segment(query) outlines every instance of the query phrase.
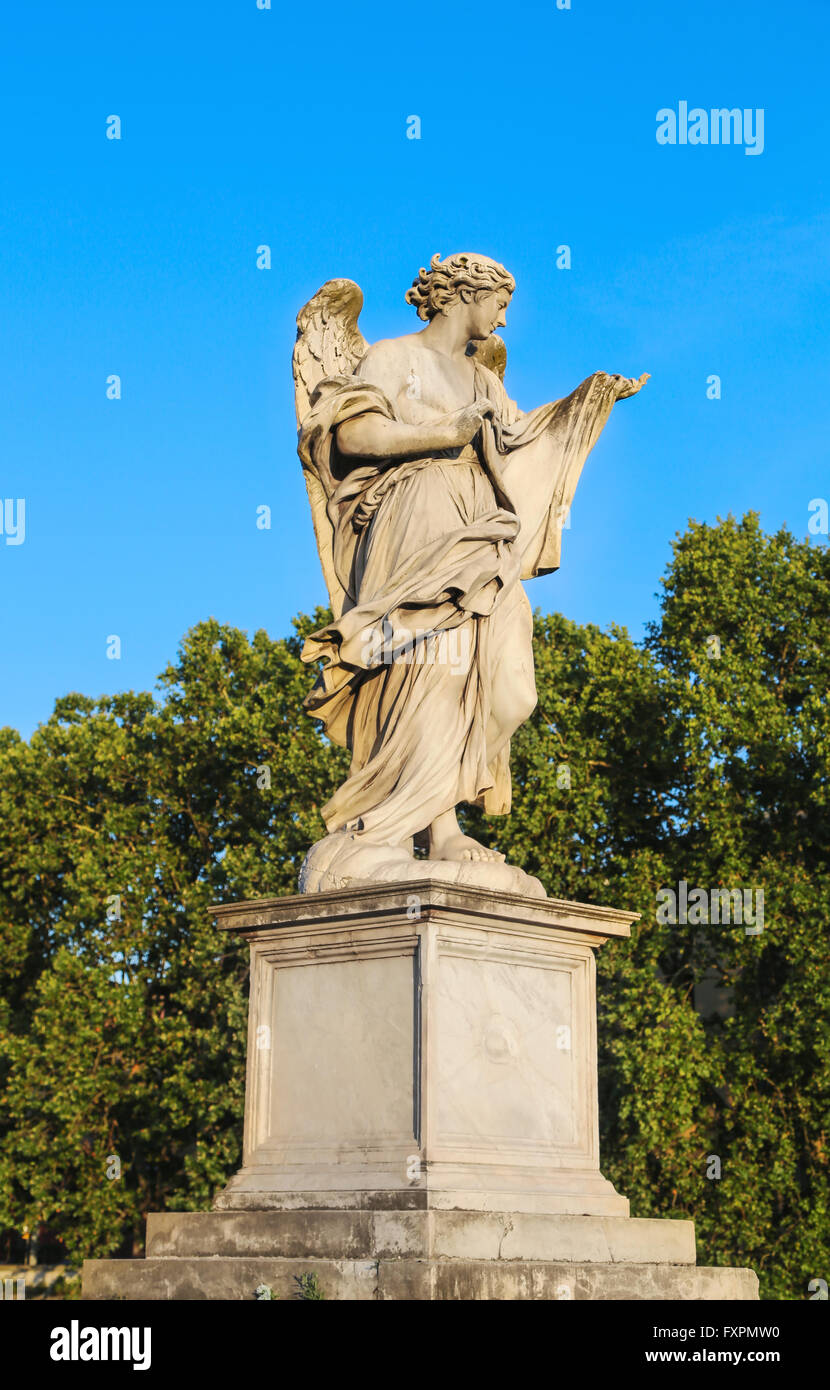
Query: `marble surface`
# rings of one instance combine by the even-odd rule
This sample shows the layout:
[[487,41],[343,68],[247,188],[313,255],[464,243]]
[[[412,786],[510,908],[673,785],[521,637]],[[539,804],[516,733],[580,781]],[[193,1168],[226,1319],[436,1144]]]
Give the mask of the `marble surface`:
[[360,888],[347,895],[328,894],[229,906],[216,912],[226,927],[243,933],[251,945],[251,995],[243,1168],[216,1199],[220,1210],[419,1206],[427,1209],[625,1215],[629,1207],[599,1172],[594,951],[610,934],[626,935],[634,914],[432,883],[417,897],[407,883]]
[[[320,665],[318,677],[304,704],[331,740],[351,752],[350,775],[321,810],[329,835],[312,847],[300,874],[301,892],[335,891],[362,882],[430,878],[543,896],[542,883],[459,829],[455,808],[461,802],[480,804],[489,815],[505,815],[511,804],[510,739],[536,707],[531,608],[521,582],[560,567],[562,528],[586,460],[617,402],[638,393],[647,379],[596,371],[567,396],[523,412],[505,389],[506,348],[496,330],[504,326],[516,281],[505,266],[480,252],[460,252],[423,266],[405,295],[425,327],[369,345],[357,325],[364,295],[351,279],[329,280],[298,313],[293,366],[300,456],[333,620],[306,639],[302,660]],[[432,869],[412,856],[415,839],[426,850]]]

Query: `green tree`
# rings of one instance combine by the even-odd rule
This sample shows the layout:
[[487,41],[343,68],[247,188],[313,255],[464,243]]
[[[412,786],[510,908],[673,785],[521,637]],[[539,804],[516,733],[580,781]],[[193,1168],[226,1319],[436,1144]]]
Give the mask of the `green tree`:
[[4,943],[0,958],[0,1226],[16,1232],[45,1225],[64,1239],[69,1257],[141,1249],[144,1217],[152,1209],[203,1207],[240,1160],[246,1021],[247,952],[235,938],[222,937],[210,917],[211,902],[291,892],[303,851],[323,830],[317,808],[332,792],[344,769],[300,708],[309,677],[299,661],[300,636],[274,643],[260,632],[252,640],[210,620],[188,633],[176,664],[161,677],[162,702],[133,693],[96,702],[74,695],[58,702],[52,718],[26,743],[6,729],[0,743],[0,910]]
[[[628,1196],[636,1215],[688,1215],[696,1220],[699,1256],[706,1263],[751,1265],[759,1272],[764,1297],[804,1298],[808,1282],[830,1268],[827,1149],[830,1079],[828,1074],[830,870],[828,675],[830,671],[830,552],[787,533],[766,537],[753,514],[710,527],[693,523],[678,541],[665,580],[662,614],[639,649],[620,631],[602,635],[553,617],[536,619],[538,709],[514,742],[514,805],[505,830],[474,815],[477,827],[542,878],[551,894],[640,910],[630,942],[609,942],[598,954],[599,1028],[603,1169]],[[747,935],[746,926],[657,922],[657,891],[683,882],[708,891],[731,888],[764,893],[764,931]],[[557,786],[556,769],[568,762],[571,786]],[[710,1155],[720,1159],[722,1177],[711,1177]]]
[[721,1158],[723,1178],[706,1184],[692,1207],[703,1247],[712,1262],[752,1264],[768,1297],[804,1297],[811,1278],[826,1277],[830,1247],[826,1124],[830,1115],[828,933],[830,918],[830,721],[827,700],[830,661],[830,551],[797,540],[787,530],[765,537],[753,513],[738,523],[731,518],[715,527],[692,524],[675,546],[673,563],[666,578],[661,622],[652,626],[648,647],[660,665],[676,755],[677,817],[665,844],[670,880],[711,887],[738,887],[764,892],[764,932],[750,936],[743,925],[675,928],[661,964],[674,990],[696,992],[713,1066],[712,1084],[701,1098],[701,1113],[709,1115],[701,1147]]

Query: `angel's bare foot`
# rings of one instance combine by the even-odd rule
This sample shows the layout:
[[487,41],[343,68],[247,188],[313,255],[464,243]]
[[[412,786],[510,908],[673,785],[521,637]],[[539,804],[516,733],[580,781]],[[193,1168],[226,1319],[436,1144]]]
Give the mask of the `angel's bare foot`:
[[459,828],[454,808],[437,817],[428,828],[427,834],[429,843],[428,858],[467,862],[504,862],[505,856],[497,851],[488,849],[472,838],[464,835]]
[[432,840],[427,858],[467,862],[504,862],[505,858],[504,854],[487,848],[459,831],[442,840]]

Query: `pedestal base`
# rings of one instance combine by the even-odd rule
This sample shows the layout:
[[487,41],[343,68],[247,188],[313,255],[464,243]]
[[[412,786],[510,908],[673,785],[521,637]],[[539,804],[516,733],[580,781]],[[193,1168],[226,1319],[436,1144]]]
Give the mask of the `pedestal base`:
[[328,1300],[749,1300],[758,1298],[757,1278],[751,1270],[696,1267],[693,1222],[450,1211],[318,1211],[155,1214],[147,1219],[147,1259],[87,1261],[83,1270],[84,1298],[150,1300],[253,1299],[258,1285],[269,1285],[274,1297],[290,1299],[297,1293],[296,1277],[312,1272]]
[[244,935],[251,945],[250,1021],[243,1166],[215,1201],[221,1210],[394,1207],[611,1216],[628,1214],[628,1203],[599,1172],[594,949],[611,936],[628,936],[633,913],[436,882],[415,885],[407,881],[218,908],[221,925]]
[[627,936],[633,913],[436,882],[404,881],[217,908],[222,926],[245,935],[252,949],[243,1167],[217,1196],[212,1213],[169,1213],[148,1218],[147,1259],[87,1261],[83,1273],[84,1297],[94,1299],[252,1299],[262,1283],[282,1298],[294,1296],[297,1276],[314,1273],[326,1299],[346,1299],[755,1299],[759,1285],[751,1270],[696,1268],[692,1222],[637,1220],[599,1168],[594,950],[611,936]]
[[[629,1202],[600,1174],[578,1170],[571,1173],[561,1169],[553,1183],[540,1179],[534,1190],[529,1189],[526,1172],[514,1174],[514,1188],[504,1170],[494,1169],[491,1183],[485,1186],[487,1175],[479,1170],[462,1174],[457,1170],[431,1175],[432,1185],[404,1189],[398,1188],[347,1190],[275,1190],[267,1185],[273,1181],[272,1171],[243,1170],[216,1197],[213,1208],[216,1212],[295,1211],[299,1210],[352,1211],[414,1211],[509,1212],[520,1214],[591,1215],[623,1217],[629,1215]],[[475,1186],[464,1186],[464,1181],[474,1182]]]

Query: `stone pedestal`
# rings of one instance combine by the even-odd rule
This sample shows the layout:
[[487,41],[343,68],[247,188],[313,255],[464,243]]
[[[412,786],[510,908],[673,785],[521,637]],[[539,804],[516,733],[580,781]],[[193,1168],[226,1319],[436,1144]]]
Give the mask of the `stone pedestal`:
[[213,1213],[171,1213],[149,1217],[146,1261],[88,1261],[84,1271],[85,1297],[250,1298],[259,1282],[287,1295],[297,1274],[316,1272],[328,1298],[757,1298],[752,1271],[696,1269],[692,1222],[630,1220],[627,1203],[599,1169],[594,949],[613,936],[628,936],[633,913],[430,882],[364,886],[345,891],[222,906],[215,911],[222,928],[243,934],[251,946],[251,982],[243,1166],[216,1198]]
[[430,1208],[627,1216],[628,1205],[599,1171],[594,946],[629,931],[631,914],[445,886],[392,885],[220,908],[220,925],[243,934],[251,942],[251,995],[243,1166],[216,1201],[216,1208]]

